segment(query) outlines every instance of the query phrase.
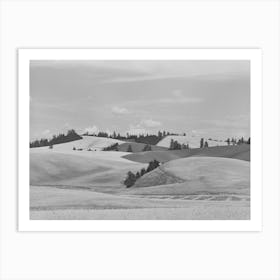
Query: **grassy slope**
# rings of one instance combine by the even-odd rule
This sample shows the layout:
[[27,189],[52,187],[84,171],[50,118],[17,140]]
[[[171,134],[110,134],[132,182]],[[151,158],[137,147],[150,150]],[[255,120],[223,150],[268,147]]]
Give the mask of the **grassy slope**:
[[198,156],[217,157],[221,157],[238,159],[248,161],[250,161],[250,145],[244,144],[243,145],[229,146],[222,146],[205,148],[199,149],[201,148],[186,150],[174,150],[145,152],[134,154],[128,154],[123,157],[132,161],[144,163],[148,163],[155,159],[161,162],[167,162],[171,160],[188,157]]
[[[102,137],[88,136],[83,136],[82,135],[83,139],[78,140],[65,143],[59,144],[54,145],[53,148],[54,150],[62,152],[72,150],[74,146],[77,149],[81,149],[85,150],[90,149],[99,151],[106,147],[116,143],[117,143],[121,144],[126,142],[123,141],[109,138]],[[45,150],[50,148],[48,147],[41,147],[37,148],[32,148],[32,150]]]
[[79,151],[74,151],[70,150],[64,152],[56,151],[55,148],[53,150],[45,149],[47,150],[31,149],[30,156],[30,185],[51,185],[80,186],[122,186],[121,182],[124,178],[129,170],[136,171],[147,166],[144,164],[134,163],[123,158],[121,156],[128,153],[116,152],[105,152],[101,151],[97,152]]
[[[225,147],[221,150],[216,148],[202,149],[194,149],[190,151],[155,151],[135,154],[107,151],[87,152],[88,148],[100,150],[104,147],[116,142],[114,139],[91,137],[84,137],[84,139],[63,144],[55,145],[52,150],[46,147],[30,149],[30,174],[31,184],[37,187],[31,187],[31,218],[38,219],[248,219],[250,210],[249,202],[245,200],[231,201],[226,197],[221,201],[211,201],[213,195],[202,202],[200,194],[205,192],[204,185],[199,185],[197,180],[193,180],[194,184],[183,185],[186,182],[165,180],[164,185],[154,187],[125,189],[121,182],[124,178],[128,170],[135,172],[148,165],[139,163],[139,155],[145,164],[156,155],[161,156],[163,161],[192,155],[201,156],[207,153],[213,156],[248,157],[249,152],[248,147],[238,148],[232,152],[231,147]],[[170,169],[168,178],[176,179],[179,171]],[[235,196],[246,195],[246,188],[238,193],[235,189]],[[220,193],[216,186],[212,186],[211,191],[219,195]],[[137,163],[126,158],[137,156]],[[83,148],[83,151],[72,151],[75,142],[75,148]],[[190,200],[190,195],[196,194],[200,197],[191,197],[199,201]],[[160,195],[168,199],[158,199]],[[177,175],[169,176],[173,172]],[[45,187],[41,185],[47,185],[53,187]],[[143,144],[136,143],[137,147]]]
[[206,157],[191,157],[169,161],[151,172],[146,174],[137,181],[133,188],[132,188],[127,191],[131,194],[162,195],[230,195],[242,195],[249,196],[250,192],[250,163],[234,159]]
[[31,187],[31,205],[30,218],[33,219],[67,220],[72,219],[80,220],[84,219],[119,220],[153,220],[166,219],[170,220],[207,219],[213,220],[250,219],[250,211],[249,202],[245,201],[221,201],[208,201],[206,205],[204,201],[166,200],[119,196],[98,193],[85,190],[77,190],[61,189],[50,187],[37,187]]
[[[167,136],[157,143],[157,146],[165,147],[169,148],[171,140],[172,139],[177,141],[181,144],[188,144],[190,148],[199,148],[200,146],[200,141],[202,137],[201,136],[193,135],[181,136],[180,134],[179,136],[173,135],[169,135],[171,136]],[[221,140],[211,140],[207,139],[210,137],[204,137],[204,140],[208,142],[209,147],[216,146],[222,146],[226,145],[225,141],[220,139]]]
[[[127,142],[119,145],[119,151],[126,152],[127,152],[129,146],[130,144],[132,148],[132,152],[135,153],[142,152],[146,144],[133,142]],[[164,147],[160,147],[155,145],[150,145],[153,152],[154,151],[164,151],[168,150],[168,149]]]

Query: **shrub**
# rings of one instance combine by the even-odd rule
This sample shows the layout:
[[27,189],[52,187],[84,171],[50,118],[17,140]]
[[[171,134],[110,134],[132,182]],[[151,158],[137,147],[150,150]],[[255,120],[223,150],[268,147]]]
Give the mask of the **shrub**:
[[129,188],[134,185],[135,181],[136,181],[136,177],[135,174],[130,171],[127,173],[127,176],[125,180],[124,179],[124,184],[125,184],[127,188]]

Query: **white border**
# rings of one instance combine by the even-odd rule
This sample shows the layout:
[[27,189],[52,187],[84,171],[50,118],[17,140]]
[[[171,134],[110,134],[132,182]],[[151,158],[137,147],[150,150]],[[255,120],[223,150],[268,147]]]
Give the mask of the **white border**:
[[[18,126],[19,175],[18,194],[18,230],[21,231],[261,231],[262,227],[262,94],[261,49],[182,49],[177,49],[22,49],[18,50],[18,93],[19,103]],[[114,221],[108,220],[56,220],[30,220],[29,217],[29,60],[115,60],[133,60],[137,59],[144,60],[172,60],[176,59],[195,60],[250,60],[251,68],[251,138],[253,139],[251,145],[251,219],[242,221],[229,220],[225,221],[213,220],[202,221],[200,220],[180,220],[176,221],[162,220],[147,220],[143,221],[129,220]]]

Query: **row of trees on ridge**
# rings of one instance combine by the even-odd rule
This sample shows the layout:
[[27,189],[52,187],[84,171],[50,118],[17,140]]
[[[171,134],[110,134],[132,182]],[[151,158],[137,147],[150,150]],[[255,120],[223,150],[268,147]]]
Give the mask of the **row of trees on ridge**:
[[74,129],[70,129],[66,134],[61,133],[57,135],[53,135],[51,139],[48,139],[44,138],[30,142],[30,148],[46,146],[50,146],[52,148],[53,145],[55,144],[59,144],[73,141],[77,140],[82,139],[82,137],[76,133]]
[[156,160],[152,160],[154,161],[149,162],[147,169],[143,168],[139,171],[134,174],[133,172],[129,171],[127,174],[127,176],[124,181],[125,186],[128,188],[132,187],[138,179],[147,173],[148,173],[157,168],[160,164],[160,162]]

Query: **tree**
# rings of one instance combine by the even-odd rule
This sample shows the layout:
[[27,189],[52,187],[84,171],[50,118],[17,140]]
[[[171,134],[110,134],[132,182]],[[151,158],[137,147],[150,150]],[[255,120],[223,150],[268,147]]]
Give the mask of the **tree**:
[[200,143],[200,148],[203,148],[204,146],[204,138],[201,138]]
[[127,173],[127,176],[125,180],[124,179],[124,183],[126,186],[128,188],[134,185],[135,181],[136,181],[136,177],[135,174],[130,171]]
[[158,138],[161,139],[163,135],[161,131],[158,131]]
[[206,149],[208,147],[208,143],[209,142],[205,141],[204,146]]
[[129,144],[127,151],[128,152],[133,152],[132,149],[131,145]]
[[136,180],[140,178],[141,176],[139,172],[137,172],[135,176],[136,178]]
[[226,141],[229,146],[230,144],[230,139],[229,137]]
[[143,149],[143,151],[151,151],[152,149],[151,150],[151,145],[147,144],[146,144]]
[[170,145],[169,149],[172,150],[174,149],[174,140],[172,139],[171,138]]
[[250,136],[247,141],[247,144],[251,145],[250,144]]
[[149,164],[146,171],[147,173],[155,169],[160,165],[159,161],[155,160],[154,160],[150,162],[149,163]]
[[140,175],[143,176],[146,172],[145,168],[142,168],[140,172]]

